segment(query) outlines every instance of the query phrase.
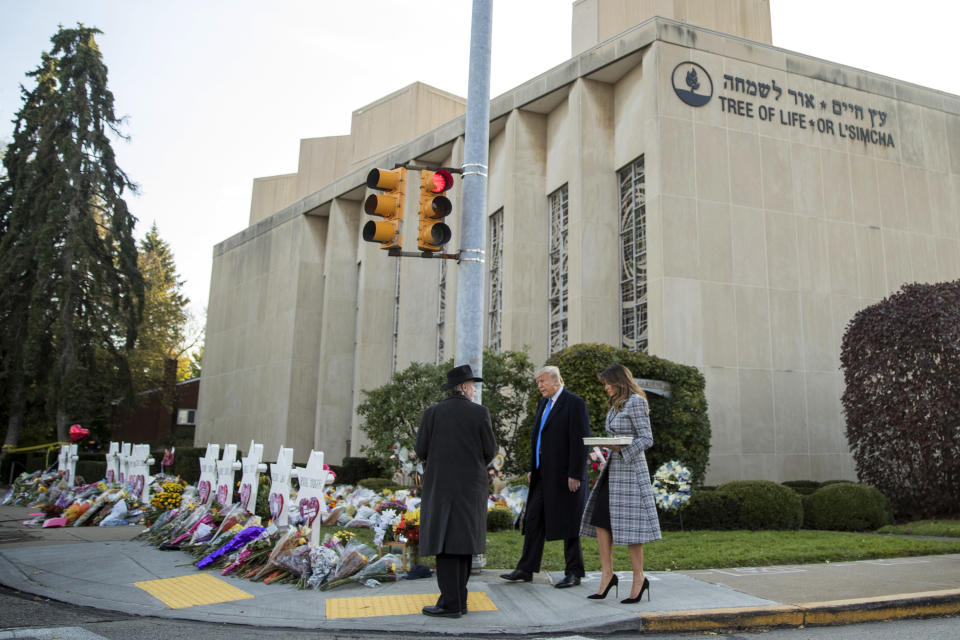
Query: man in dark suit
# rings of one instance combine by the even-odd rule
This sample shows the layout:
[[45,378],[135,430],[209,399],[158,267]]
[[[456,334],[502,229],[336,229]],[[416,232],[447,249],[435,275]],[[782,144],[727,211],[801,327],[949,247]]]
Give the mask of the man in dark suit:
[[536,379],[542,398],[539,402],[531,434],[531,456],[528,477],[530,487],[525,510],[523,551],[514,571],[500,576],[505,580],[529,582],[540,569],[545,540],[564,540],[565,577],[554,586],[561,588],[576,586],[585,574],[579,534],[580,522],[587,494],[587,449],[583,442],[590,432],[588,411],[582,398],[564,389],[562,377],[557,367],[547,366],[537,372]]
[[426,615],[458,618],[467,611],[467,583],[470,574],[472,555],[485,552],[487,503],[489,491],[487,466],[498,452],[487,407],[472,402],[475,392],[475,381],[483,381],[474,375],[470,365],[462,365],[447,372],[447,382],[442,388],[449,391],[449,397],[423,411],[416,439],[415,452],[425,465],[422,485],[421,522],[419,552],[422,556],[436,556],[436,572],[440,595],[436,605],[423,607],[422,612]]

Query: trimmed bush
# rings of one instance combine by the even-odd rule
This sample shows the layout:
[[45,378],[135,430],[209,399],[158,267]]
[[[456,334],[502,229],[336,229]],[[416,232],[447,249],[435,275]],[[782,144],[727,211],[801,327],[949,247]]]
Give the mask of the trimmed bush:
[[809,480],[798,480],[794,481],[787,481],[780,484],[789,487],[801,495],[809,495],[811,494],[822,486],[820,482]]
[[379,464],[364,457],[345,457],[339,467],[336,484],[346,484],[355,485],[359,483],[361,479],[370,478],[379,478],[383,476],[384,470]]
[[[665,381],[671,385],[671,398],[648,393],[654,439],[654,446],[646,452],[649,469],[653,472],[668,460],[679,460],[692,471],[694,485],[703,481],[709,457],[710,431],[705,393],[705,379],[695,367],[679,364],[643,353],[601,344],[588,343],[570,346],[552,355],[545,363],[559,368],[566,387],[572,392],[583,397],[588,407],[593,435],[605,435],[604,426],[608,408],[608,397],[597,375],[610,364],[619,363],[627,367],[635,377]],[[517,438],[518,460],[529,459],[529,435],[540,393],[534,393],[528,406],[528,414],[523,427],[525,436]]]
[[88,484],[97,482],[105,478],[106,474],[106,461],[86,460],[77,460],[75,471],[78,477],[83,478],[84,482]]
[[760,480],[730,482],[720,485],[715,492],[728,496],[736,501],[739,507],[738,529],[767,530],[799,529],[803,521],[803,508],[800,496],[792,489],[771,481]]
[[366,478],[359,480],[358,485],[376,492],[379,492],[386,488],[390,488],[395,486],[391,479],[376,477],[374,478]]
[[904,284],[900,291],[856,313],[848,324],[841,343],[841,360],[845,384],[842,400],[846,422],[847,439],[856,464],[857,477],[881,490],[900,513],[913,518],[955,514],[960,500],[960,449],[957,437],[960,389],[960,280],[930,284]]
[[740,518],[740,506],[736,499],[729,495],[713,490],[695,490],[687,504],[682,511],[684,527],[688,529],[723,530],[732,530],[739,528]]
[[[200,472],[200,466],[199,459],[205,455],[207,447],[177,447],[174,456],[174,463],[167,471],[168,475],[178,476],[189,484],[195,484],[199,480]],[[152,452],[156,464],[152,468],[156,472],[160,472],[160,462],[163,457],[163,449]]]
[[501,506],[490,509],[487,513],[487,531],[493,531],[508,530],[512,528],[514,517],[513,513],[510,509]]
[[821,488],[812,494],[804,498],[804,526],[811,529],[847,531],[857,531],[874,530],[890,522],[890,506],[886,497],[878,490],[870,485],[847,483],[834,483]]

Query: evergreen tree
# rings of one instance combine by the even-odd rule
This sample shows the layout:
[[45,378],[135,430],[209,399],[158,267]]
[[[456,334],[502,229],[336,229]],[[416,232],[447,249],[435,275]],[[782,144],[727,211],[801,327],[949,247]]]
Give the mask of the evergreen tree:
[[[181,359],[189,347],[186,343],[186,330],[189,317],[188,308],[189,300],[181,292],[184,283],[177,273],[173,254],[169,246],[160,236],[155,222],[139,246],[138,264],[144,280],[144,303],[142,320],[137,333],[137,345],[130,359],[135,390],[140,391],[162,387],[166,382],[168,361]],[[181,367],[186,370],[186,358]]]
[[53,46],[36,69],[26,75],[37,82],[32,90],[21,87],[23,104],[14,121],[13,139],[2,162],[7,173],[0,181],[0,334],[4,390],[8,393],[6,444],[16,444],[30,402],[44,402],[48,416],[54,416],[58,441],[66,440],[70,422],[89,420],[104,413],[109,395],[120,395],[113,383],[107,392],[106,381],[130,381],[125,357],[134,344],[142,306],[143,289],[133,232],[135,221],[122,196],[136,187],[117,165],[109,135],[122,136],[113,106],[113,96],[107,87],[107,70],[94,37],[101,31],[78,24],[76,28],[60,28],[51,40]]

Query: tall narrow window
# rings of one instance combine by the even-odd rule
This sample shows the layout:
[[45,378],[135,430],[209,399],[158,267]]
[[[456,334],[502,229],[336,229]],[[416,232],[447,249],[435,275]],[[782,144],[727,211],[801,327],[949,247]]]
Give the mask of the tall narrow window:
[[647,255],[645,213],[645,182],[644,159],[643,155],[619,171],[620,269],[621,346],[636,351],[648,351],[647,288]]
[[438,309],[437,320],[437,339],[435,360],[435,364],[439,366],[444,361],[445,355],[445,349],[444,334],[446,311],[446,290],[447,260],[441,259],[439,263]]
[[399,326],[400,304],[400,257],[396,258],[394,302],[392,348],[391,375],[396,372],[398,356]]
[[488,347],[495,352],[500,352],[502,347],[501,342],[502,304],[503,293],[502,286],[503,230],[503,209],[501,208],[488,218],[489,238],[488,254],[489,258],[489,279],[487,325]]
[[548,247],[549,277],[548,310],[549,334],[548,355],[567,347],[568,309],[568,265],[567,261],[568,201],[568,187],[564,184],[561,188],[549,195],[549,232]]

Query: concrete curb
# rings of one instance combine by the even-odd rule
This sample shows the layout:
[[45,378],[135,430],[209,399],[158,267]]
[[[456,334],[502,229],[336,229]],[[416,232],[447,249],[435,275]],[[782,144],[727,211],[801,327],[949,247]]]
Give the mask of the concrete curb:
[[727,630],[753,630],[765,628],[796,628],[808,626],[827,626],[939,616],[960,616],[960,589],[953,589],[857,599],[804,603],[792,605],[651,613],[642,615],[642,632],[647,633],[717,632]]

